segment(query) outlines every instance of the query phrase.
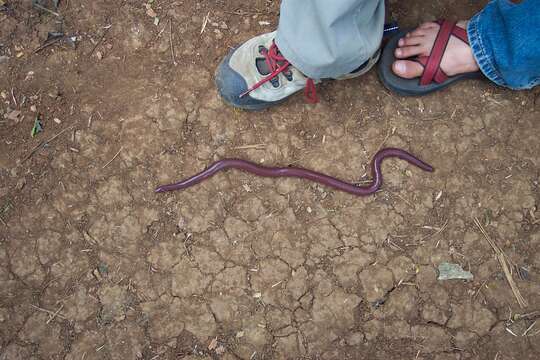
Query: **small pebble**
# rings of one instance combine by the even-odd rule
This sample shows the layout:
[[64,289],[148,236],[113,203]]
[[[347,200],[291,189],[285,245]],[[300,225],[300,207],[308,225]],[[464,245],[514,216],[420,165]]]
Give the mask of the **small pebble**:
[[58,124],[61,124],[61,120],[58,118],[54,118],[53,121]]
[[26,184],[26,180],[25,178],[21,178],[17,181],[16,188],[18,190],[22,190],[22,189]]
[[30,108],[31,111],[33,112],[37,112],[37,107],[34,105],[33,104]]
[[100,282],[104,279],[103,278],[98,269],[94,269],[92,272],[92,274],[98,282]]

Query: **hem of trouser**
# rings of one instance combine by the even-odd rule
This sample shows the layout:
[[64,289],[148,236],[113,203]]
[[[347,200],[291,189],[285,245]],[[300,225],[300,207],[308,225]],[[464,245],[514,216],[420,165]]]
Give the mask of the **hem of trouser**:
[[299,56],[285,39],[280,36],[279,29],[275,38],[275,42],[283,56],[296,68],[306,76],[316,80],[326,78],[336,78],[343,75],[348,74],[356,69],[371,57],[371,55],[364,58],[363,57],[359,57],[345,63],[341,63],[337,66],[333,67],[331,71],[327,69],[323,68],[314,67],[311,65],[304,59]]
[[492,57],[487,52],[479,29],[482,12],[479,12],[470,19],[467,28],[467,32],[470,46],[474,57],[481,71],[488,79],[501,86],[509,87],[506,83],[492,60]]

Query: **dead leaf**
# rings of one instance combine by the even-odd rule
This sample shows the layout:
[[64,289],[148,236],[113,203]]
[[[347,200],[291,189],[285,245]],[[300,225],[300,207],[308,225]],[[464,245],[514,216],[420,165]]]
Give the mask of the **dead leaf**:
[[148,6],[146,12],[147,15],[153,18],[154,18],[158,15],[157,14],[152,8]]
[[208,350],[212,351],[213,350],[217,347],[218,344],[217,337],[213,339],[212,340],[209,345],[208,348]]
[[7,119],[17,122],[21,121],[20,120],[21,111],[18,110],[14,110],[7,114]]

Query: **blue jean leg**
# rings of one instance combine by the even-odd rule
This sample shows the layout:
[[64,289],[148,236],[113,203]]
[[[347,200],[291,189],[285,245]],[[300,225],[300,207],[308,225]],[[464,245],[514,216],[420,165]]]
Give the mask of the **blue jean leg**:
[[513,3],[508,0],[491,0],[483,10],[478,13],[470,20],[467,30],[471,47],[476,60],[481,70],[487,78],[499,85],[514,89],[529,89],[540,84],[540,0],[523,0],[518,3]]

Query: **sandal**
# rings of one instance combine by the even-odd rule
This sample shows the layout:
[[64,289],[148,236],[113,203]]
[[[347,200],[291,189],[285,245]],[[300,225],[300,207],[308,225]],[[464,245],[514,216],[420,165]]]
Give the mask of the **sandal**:
[[419,63],[425,68],[420,78],[409,79],[403,78],[395,74],[392,70],[392,64],[397,60],[394,55],[399,40],[406,35],[408,31],[401,31],[390,40],[385,47],[378,66],[378,74],[385,87],[392,91],[404,96],[413,96],[424,95],[444,88],[456,82],[466,79],[480,78],[484,75],[479,71],[460,74],[453,76],[449,76],[440,68],[440,64],[451,36],[454,36],[467,44],[469,44],[466,30],[457,26],[455,22],[444,20],[438,20],[440,28],[429,56],[421,56],[409,59]]

